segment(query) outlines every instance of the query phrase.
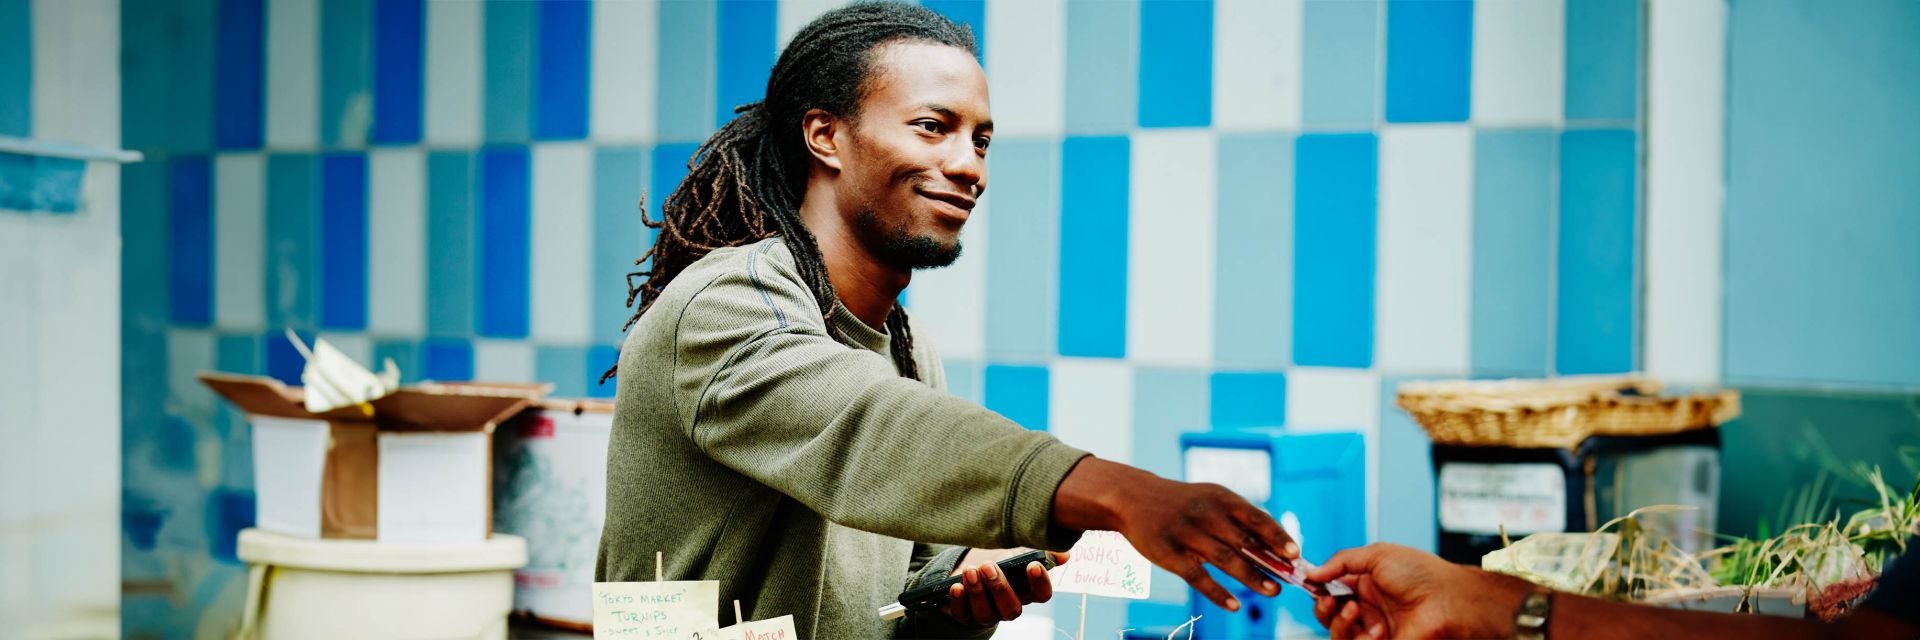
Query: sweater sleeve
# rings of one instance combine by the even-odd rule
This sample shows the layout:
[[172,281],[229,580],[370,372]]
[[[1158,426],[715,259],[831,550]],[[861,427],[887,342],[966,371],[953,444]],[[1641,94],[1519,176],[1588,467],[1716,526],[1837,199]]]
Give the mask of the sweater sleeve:
[[688,438],[713,460],[801,502],[831,521],[858,529],[904,539],[988,548],[1025,547],[1066,550],[1079,534],[1051,526],[1051,498],[1065,474],[1087,453],[1067,446],[1044,432],[1030,431],[982,407],[897,375],[890,361],[877,353],[840,344],[829,336],[814,300],[792,269],[756,250],[742,253],[742,268],[724,270],[691,298],[677,322],[674,360],[675,402]]

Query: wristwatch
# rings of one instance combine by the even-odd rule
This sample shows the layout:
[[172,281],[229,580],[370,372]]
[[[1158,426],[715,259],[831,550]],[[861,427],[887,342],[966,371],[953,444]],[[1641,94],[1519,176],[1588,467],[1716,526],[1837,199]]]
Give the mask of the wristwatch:
[[1551,591],[1544,588],[1537,588],[1523,600],[1514,617],[1514,637],[1518,640],[1546,640],[1551,600]]

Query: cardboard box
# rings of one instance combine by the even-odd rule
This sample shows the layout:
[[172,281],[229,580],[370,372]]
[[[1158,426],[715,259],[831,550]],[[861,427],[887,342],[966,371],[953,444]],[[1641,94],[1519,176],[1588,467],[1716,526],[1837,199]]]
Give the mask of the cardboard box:
[[354,405],[315,415],[304,408],[302,391],[265,377],[201,373],[202,382],[248,414],[252,427],[258,528],[280,533],[313,538],[356,538],[392,542],[479,542],[491,535],[491,438],[496,425],[522,411],[546,392],[546,385],[427,384],[405,387],[364,407]]
[[594,569],[605,511],[607,447],[612,429],[612,403],[607,401],[547,399],[502,426],[495,447],[495,530],[528,540],[528,564],[515,571],[514,610],[548,625],[578,630],[591,630]]

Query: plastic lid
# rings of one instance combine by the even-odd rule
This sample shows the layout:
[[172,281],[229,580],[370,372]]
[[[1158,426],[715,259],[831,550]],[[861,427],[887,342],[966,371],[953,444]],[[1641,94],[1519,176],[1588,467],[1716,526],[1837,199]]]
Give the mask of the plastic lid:
[[249,527],[238,534],[237,557],[249,563],[322,570],[376,573],[437,573],[510,570],[523,567],[528,559],[525,540],[517,536],[497,533],[482,543],[397,543],[366,540],[316,539],[288,536]]

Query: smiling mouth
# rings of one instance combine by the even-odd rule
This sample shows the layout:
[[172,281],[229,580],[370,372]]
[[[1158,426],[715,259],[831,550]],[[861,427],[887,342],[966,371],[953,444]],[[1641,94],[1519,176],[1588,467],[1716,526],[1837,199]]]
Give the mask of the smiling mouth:
[[975,199],[960,194],[923,190],[918,190],[919,194],[926,198],[948,204],[964,212],[970,212],[976,205]]

